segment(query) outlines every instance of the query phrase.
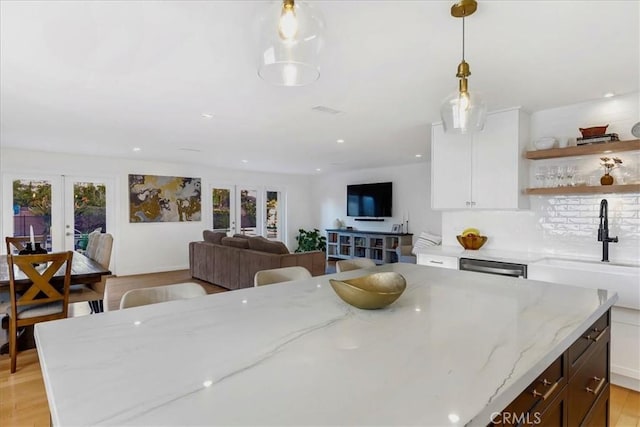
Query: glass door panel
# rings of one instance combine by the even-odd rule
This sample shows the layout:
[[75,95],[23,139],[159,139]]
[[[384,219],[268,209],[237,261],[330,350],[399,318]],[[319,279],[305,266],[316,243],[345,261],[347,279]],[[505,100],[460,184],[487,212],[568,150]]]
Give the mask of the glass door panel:
[[244,189],[242,188],[239,190],[240,196],[237,200],[238,205],[239,223],[240,224],[239,233],[251,236],[261,235],[261,230],[258,229],[261,223],[258,217],[261,216],[261,211],[257,209],[258,205],[258,191],[254,189]]
[[48,235],[45,249],[52,250],[51,234],[52,224],[52,182],[48,180],[24,179],[13,179],[12,184],[13,227],[12,236],[29,236],[32,230],[34,235]]
[[212,191],[213,230],[233,234],[235,233],[235,226],[236,222],[235,217],[235,190],[233,187],[217,186],[213,186]]
[[265,236],[267,239],[274,240],[283,241],[283,229],[282,225],[283,199],[280,191],[272,190],[266,190],[265,199],[266,199],[265,208]]
[[[61,175],[13,174],[3,174],[2,187],[2,206],[3,212],[1,237],[8,236],[29,236],[32,228],[35,235],[47,235],[45,247],[48,250],[58,251],[63,250],[64,243],[62,238],[63,220],[63,196]],[[3,243],[0,252],[5,253],[6,247]]]
[[101,233],[114,232],[109,227],[107,200],[107,188],[111,186],[105,180],[95,179],[85,179],[69,177],[65,177],[65,245],[67,250],[82,250],[86,249],[88,234],[93,231],[99,229]]

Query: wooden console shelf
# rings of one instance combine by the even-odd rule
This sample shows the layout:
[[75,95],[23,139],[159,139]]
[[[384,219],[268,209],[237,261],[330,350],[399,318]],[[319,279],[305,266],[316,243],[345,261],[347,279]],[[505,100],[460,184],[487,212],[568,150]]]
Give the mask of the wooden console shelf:
[[346,259],[355,258],[368,258],[373,260],[376,264],[380,264],[397,262],[398,258],[395,250],[397,246],[412,244],[412,234],[398,233],[392,233],[356,230],[336,229],[327,229],[327,249],[326,253],[327,259],[332,258]]
[[620,141],[568,147],[564,148],[555,148],[543,150],[527,151],[525,157],[532,160],[538,160],[556,158],[575,156],[601,154],[607,154],[617,152],[640,150],[640,139],[634,140]]
[[573,194],[596,194],[619,193],[633,193],[640,192],[640,184],[619,184],[621,185],[579,186],[567,187],[533,188],[527,188],[524,192],[528,195],[550,195]]

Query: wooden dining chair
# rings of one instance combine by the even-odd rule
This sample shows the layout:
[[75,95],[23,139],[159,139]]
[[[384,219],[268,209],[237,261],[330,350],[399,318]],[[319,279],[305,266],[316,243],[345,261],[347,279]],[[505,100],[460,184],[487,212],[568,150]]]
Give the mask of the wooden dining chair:
[[[10,289],[9,332],[9,345],[11,361],[11,373],[16,372],[17,348],[17,333],[19,328],[50,320],[66,318],[68,314],[68,301],[73,252],[67,252],[31,255],[7,255]],[[27,288],[18,289],[16,283],[16,274],[18,268],[31,282]],[[53,284],[52,279],[56,272],[64,266],[65,275],[62,284]],[[43,266],[41,270],[35,265]]]
[[[26,244],[30,242],[30,236],[16,236],[14,237],[6,237],[5,239],[7,250],[7,254],[12,253],[16,254],[20,251],[25,250]],[[47,237],[46,235],[38,235],[34,237],[34,241],[41,244],[44,248],[46,243]]]
[[283,282],[305,279],[311,278],[312,276],[310,272],[305,267],[299,266],[290,266],[292,267],[287,267],[257,271],[254,277],[254,286],[259,286]]

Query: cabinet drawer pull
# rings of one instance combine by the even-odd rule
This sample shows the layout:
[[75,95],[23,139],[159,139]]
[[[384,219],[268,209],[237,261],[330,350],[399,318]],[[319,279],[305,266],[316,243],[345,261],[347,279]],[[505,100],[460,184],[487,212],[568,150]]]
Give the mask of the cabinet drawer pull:
[[[590,333],[586,338],[595,342],[598,342],[604,335],[608,329],[609,328],[608,326],[602,330],[597,336],[593,337],[592,337]],[[599,331],[596,327],[595,329],[594,327],[593,332],[599,332]]]
[[[544,394],[538,392],[534,389],[532,393],[534,397],[541,397],[541,400],[545,400],[549,398],[553,393],[558,386],[560,382],[555,382]],[[546,385],[551,384],[547,381],[543,379],[542,383]]]
[[428,261],[431,263],[438,264],[443,264],[443,261],[439,261],[432,260]]
[[604,386],[606,379],[605,377],[600,378],[596,376],[595,375],[592,379],[592,380],[599,381],[595,389],[591,389],[590,387],[586,387],[586,391],[595,395],[598,395],[603,386]]

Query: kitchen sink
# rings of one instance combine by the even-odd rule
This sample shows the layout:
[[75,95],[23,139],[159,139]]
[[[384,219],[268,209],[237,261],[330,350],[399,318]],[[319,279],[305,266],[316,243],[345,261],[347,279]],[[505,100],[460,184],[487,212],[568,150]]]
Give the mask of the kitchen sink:
[[566,268],[585,269],[589,271],[595,271],[616,274],[633,274],[638,275],[640,264],[612,262],[604,262],[596,260],[581,260],[557,258],[545,258],[535,263],[541,265],[546,265],[556,267]]
[[597,289],[608,289],[618,293],[619,299],[616,306],[640,310],[640,265],[629,263],[602,262],[593,260],[583,260],[556,258],[545,258],[539,261],[530,263],[528,267],[528,278],[531,279]]

